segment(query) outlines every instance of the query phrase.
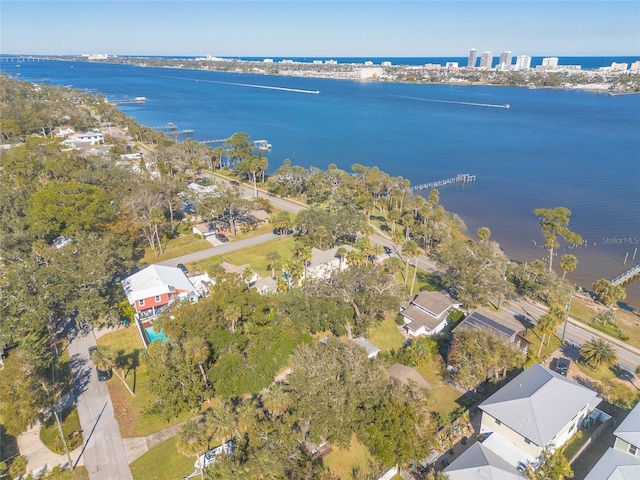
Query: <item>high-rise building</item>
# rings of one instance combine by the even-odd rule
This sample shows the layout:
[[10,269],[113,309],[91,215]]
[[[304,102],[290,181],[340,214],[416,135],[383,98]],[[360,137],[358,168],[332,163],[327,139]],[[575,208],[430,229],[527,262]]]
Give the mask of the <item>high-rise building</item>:
[[512,59],[512,52],[510,51],[503,51],[500,56],[499,64],[502,66],[503,65],[511,65]]
[[477,51],[475,48],[470,50],[468,58],[468,62],[467,67],[470,68],[475,68],[477,59]]
[[482,53],[480,64],[480,68],[491,68],[492,66],[493,59],[492,52],[488,51],[486,51]]
[[545,67],[557,67],[558,65],[558,57],[546,57],[542,59],[542,66]]
[[526,70],[531,68],[531,57],[526,55],[519,55],[516,60],[516,70]]

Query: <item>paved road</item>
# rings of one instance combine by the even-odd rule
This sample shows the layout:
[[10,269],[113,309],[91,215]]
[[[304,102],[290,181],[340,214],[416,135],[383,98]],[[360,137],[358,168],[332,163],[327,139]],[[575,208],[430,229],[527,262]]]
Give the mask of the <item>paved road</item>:
[[91,331],[87,334],[79,334],[74,336],[68,348],[74,381],[74,388],[77,400],[77,407],[83,432],[84,442],[83,459],[91,480],[133,480],[128,464],[127,457],[118,424],[115,419],[112,405],[106,384],[98,381],[95,368],[89,358],[88,349],[96,344],[94,333]]
[[232,242],[190,254],[157,263],[160,265],[175,267],[179,262],[184,264],[201,260],[214,256],[221,255],[257,245],[280,237],[272,233],[268,233],[262,235]]
[[[565,343],[573,344],[579,346],[595,338],[603,338],[612,343],[619,356],[618,365],[622,368],[630,372],[634,372],[640,363],[640,350],[617,339],[613,338],[586,325],[570,316],[566,326],[566,333],[564,330],[564,324],[558,327],[556,334],[559,338],[565,337]],[[541,315],[547,311],[546,307],[528,302],[519,299],[509,300],[510,307],[504,309],[516,315],[524,316],[528,320],[535,324]]]

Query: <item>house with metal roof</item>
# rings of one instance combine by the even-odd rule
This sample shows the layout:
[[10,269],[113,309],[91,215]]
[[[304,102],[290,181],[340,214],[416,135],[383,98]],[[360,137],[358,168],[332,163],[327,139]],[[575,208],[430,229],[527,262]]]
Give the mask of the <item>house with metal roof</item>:
[[513,466],[522,467],[535,462],[546,449],[558,448],[564,445],[601,401],[597,393],[539,364],[534,364],[511,381],[478,406],[482,410],[481,434],[488,437],[483,442],[484,446],[492,450]]
[[519,472],[517,469],[481,443],[476,442],[444,469],[444,473],[447,474],[450,480],[476,480],[480,479],[491,480],[522,480],[527,478],[524,474]]
[[363,337],[352,338],[352,342],[358,345],[366,350],[368,358],[373,358],[377,356],[380,351],[380,349],[376,346]]
[[197,301],[200,296],[194,286],[179,268],[157,265],[152,265],[128,277],[121,282],[129,303],[135,308],[137,318],[151,318],[160,314],[176,301],[185,300]]
[[614,446],[609,448],[592,469],[584,480],[617,480],[640,479],[640,402],[631,411],[614,432],[615,439]]
[[456,308],[460,308],[462,304],[453,300],[447,295],[441,292],[423,291],[416,295],[406,304],[401,305],[401,314],[404,319],[405,327],[410,337],[417,337],[423,335],[434,335],[439,333],[447,326],[447,318],[450,312]]
[[494,312],[482,307],[479,307],[460,323],[453,331],[454,336],[457,331],[468,329],[481,329],[503,338],[505,342],[523,350],[523,354],[527,352],[530,344],[523,336],[526,329],[514,316],[501,312]]

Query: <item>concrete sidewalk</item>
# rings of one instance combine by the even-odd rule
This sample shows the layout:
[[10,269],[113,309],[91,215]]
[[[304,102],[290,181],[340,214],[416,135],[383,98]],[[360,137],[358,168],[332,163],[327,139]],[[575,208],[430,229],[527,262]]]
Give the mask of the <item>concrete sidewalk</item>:
[[[66,454],[62,455],[57,454],[51,451],[44,445],[40,439],[40,424],[35,424],[22,434],[17,437],[20,454],[27,459],[27,473],[31,473],[36,476],[44,471],[53,469],[55,466],[66,467],[68,462]],[[82,451],[82,445],[69,453],[74,466],[84,465],[84,460],[80,455]]]

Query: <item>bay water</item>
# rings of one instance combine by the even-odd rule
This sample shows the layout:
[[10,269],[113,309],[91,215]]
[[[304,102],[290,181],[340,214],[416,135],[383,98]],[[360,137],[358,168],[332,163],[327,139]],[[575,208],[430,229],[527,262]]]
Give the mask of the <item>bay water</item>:
[[[248,132],[252,139],[265,139],[274,146],[267,155],[272,173],[287,158],[299,166],[325,168],[331,163],[347,170],[355,163],[378,167],[391,175],[409,179],[413,185],[454,177],[461,172],[476,175],[475,183],[440,186],[441,204],[463,218],[471,236],[484,225],[512,259],[527,262],[547,256],[537,218],[531,212],[536,208],[568,207],[572,212],[569,228],[583,236],[585,243],[579,247],[562,246],[553,262],[557,265],[562,254],[570,252],[579,258],[577,270],[566,277],[587,289],[597,278],[612,278],[640,262],[640,251],[632,258],[640,244],[640,95],[614,95],[576,90],[506,87],[385,83],[229,73],[80,62],[2,62],[1,72],[19,76],[23,80],[94,89],[112,99],[147,97],[147,103],[119,107],[141,124],[156,127],[174,123],[180,129],[194,129],[193,140],[225,139],[236,132]],[[627,304],[640,310],[640,281],[627,285]]]

